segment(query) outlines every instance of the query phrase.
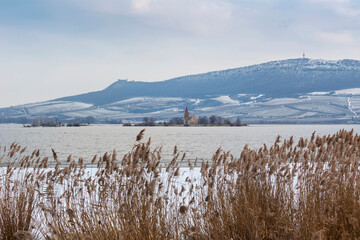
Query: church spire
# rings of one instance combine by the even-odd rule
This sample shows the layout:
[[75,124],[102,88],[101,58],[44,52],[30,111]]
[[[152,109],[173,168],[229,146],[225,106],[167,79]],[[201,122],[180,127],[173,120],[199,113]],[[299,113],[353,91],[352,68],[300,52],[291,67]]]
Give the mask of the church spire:
[[188,120],[190,116],[189,113],[187,106],[186,109],[184,113],[184,125],[188,125]]

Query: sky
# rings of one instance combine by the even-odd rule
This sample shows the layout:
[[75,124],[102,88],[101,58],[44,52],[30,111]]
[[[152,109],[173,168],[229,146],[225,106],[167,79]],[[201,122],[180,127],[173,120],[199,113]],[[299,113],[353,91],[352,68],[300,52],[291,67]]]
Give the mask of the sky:
[[356,0],[0,0],[0,107],[5,107],[53,99],[103,89],[118,79],[125,79],[139,81],[160,81],[180,76],[251,65],[276,60],[302,57],[303,50],[308,58],[335,59],[360,59],[360,1]]

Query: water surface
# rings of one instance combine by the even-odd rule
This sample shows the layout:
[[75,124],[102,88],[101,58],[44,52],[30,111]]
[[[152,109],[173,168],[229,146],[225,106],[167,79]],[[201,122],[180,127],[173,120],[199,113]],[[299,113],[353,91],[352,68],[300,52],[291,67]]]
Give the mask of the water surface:
[[[360,125],[250,125],[246,127],[146,127],[145,135],[145,139],[151,137],[153,147],[158,147],[163,146],[163,158],[165,162],[171,159],[174,146],[176,145],[181,152],[186,152],[188,159],[210,159],[215,151],[220,147],[226,151],[230,151],[237,157],[246,143],[252,148],[258,148],[263,144],[271,145],[279,134],[283,139],[292,136],[297,140],[301,137],[310,137],[315,130],[319,135],[333,134],[342,129],[353,130],[360,135]],[[9,145],[13,142],[17,142],[31,150],[38,148],[42,155],[47,155],[51,156],[51,147],[55,150],[61,160],[65,160],[70,153],[75,157],[83,157],[86,161],[90,161],[95,154],[102,154],[117,149],[119,159],[129,151],[135,142],[136,136],[143,127],[124,127],[120,125],[96,125],[74,128],[67,127],[49,128],[23,128],[22,125],[12,124],[0,124],[0,145]]]

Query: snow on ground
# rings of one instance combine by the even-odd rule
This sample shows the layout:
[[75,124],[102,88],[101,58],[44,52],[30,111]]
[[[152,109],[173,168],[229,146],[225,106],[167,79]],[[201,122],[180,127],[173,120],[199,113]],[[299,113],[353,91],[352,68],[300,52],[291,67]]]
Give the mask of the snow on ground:
[[310,59],[308,62],[307,66],[306,64],[306,68],[311,69],[318,69],[316,68],[329,69],[334,68],[335,66],[339,67],[343,65],[341,65],[341,60],[333,60],[315,59]]
[[52,101],[54,102],[46,102],[42,104],[38,104],[30,106],[25,106],[26,110],[31,114],[40,114],[58,112],[67,112],[71,111],[84,109],[92,107],[94,105],[78,102],[57,101]]
[[354,109],[354,107],[350,97],[347,99],[348,103],[348,108],[356,117],[358,115]]
[[353,88],[349,89],[346,89],[335,91],[335,95],[360,95],[360,88]]
[[216,98],[211,98],[214,100],[221,102],[225,104],[232,104],[237,105],[241,104],[237,101],[232,99],[228,96],[220,96]]
[[79,118],[83,117],[92,116],[101,119],[107,117],[111,118],[122,112],[120,112],[107,110],[108,109],[98,108],[96,109],[88,110],[66,113],[66,117],[67,116],[75,118]]
[[352,107],[353,110],[359,113],[360,111],[360,96],[358,97],[351,97],[350,99]]
[[23,105],[19,105],[19,107],[23,107],[27,108],[38,107],[51,105],[68,104],[73,104],[75,106],[80,106],[89,107],[93,105],[89,104],[83,103],[82,102],[64,101],[44,101],[46,102],[32,103]]
[[319,96],[330,94],[330,92],[312,92],[308,94],[311,95],[319,95],[317,96],[321,95]]
[[265,95],[261,94],[259,94],[259,95],[255,97],[252,97],[249,99],[254,100],[255,100]]
[[300,118],[311,117],[315,116],[319,113],[315,112],[305,112],[297,116],[296,117],[296,118]]
[[[334,95],[335,91],[327,92],[313,92],[297,98],[278,98],[270,99],[264,98],[262,94],[258,95],[250,94],[239,94],[233,98],[228,95],[219,96],[214,98],[209,97],[202,99],[197,98],[147,97],[141,97],[128,99],[102,106],[95,106],[79,102],[59,101],[49,101],[41,103],[28,104],[8,109],[3,113],[15,116],[30,116],[53,114],[59,113],[63,118],[75,118],[92,116],[100,120],[109,119],[139,119],[145,116],[152,117],[161,120],[179,116],[184,112],[182,108],[185,104],[193,110],[193,114],[198,116],[205,115],[209,116],[213,114],[228,117],[240,115],[244,118],[266,120],[282,120],[286,118],[296,118],[297,121],[303,119],[307,121],[309,119],[322,118],[326,120],[337,119],[349,119],[349,122],[355,116],[360,116],[360,95],[345,95],[350,93],[353,94],[360,93],[360,88],[337,90],[338,95]],[[241,101],[236,97],[245,96]],[[261,97],[261,101],[255,100]]]
[[255,101],[248,101],[250,102],[245,102],[241,104],[243,105],[252,105],[256,103]]
[[150,101],[161,102],[176,102],[184,100],[185,99],[179,98],[170,98],[166,97],[162,98],[144,97],[134,97],[136,98],[132,98],[116,102],[109,104],[110,106],[113,105],[129,104],[133,103],[144,102]]
[[266,105],[273,105],[288,104],[299,103],[303,101],[304,101],[304,99],[290,98],[277,98],[266,102],[267,103],[263,103]]
[[201,99],[190,99],[191,102],[194,102],[193,105],[196,105],[201,104],[199,103],[204,100]]
[[108,105],[110,106],[114,105],[127,104],[133,103],[146,101],[146,98],[142,97],[134,97],[136,98],[132,98],[128,99],[115,102],[114,102]]
[[261,116],[264,118],[275,118],[284,117],[297,116],[303,113],[302,112],[301,110],[293,109],[288,108],[284,106],[276,106],[278,107],[265,108],[253,109],[253,111],[249,112],[248,116]]

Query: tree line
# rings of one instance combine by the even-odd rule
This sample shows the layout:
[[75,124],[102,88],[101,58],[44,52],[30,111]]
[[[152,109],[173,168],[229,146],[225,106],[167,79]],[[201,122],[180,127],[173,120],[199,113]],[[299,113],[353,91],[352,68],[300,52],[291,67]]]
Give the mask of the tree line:
[[[214,115],[209,116],[211,117],[205,116],[200,116],[198,119],[198,125],[203,126],[244,126],[247,124],[242,123],[240,119],[240,117],[238,117],[233,121],[232,122],[231,118]],[[184,119],[180,117],[173,117],[167,121],[161,121],[157,122],[155,118],[151,117],[144,117],[142,122],[134,125],[137,126],[166,126],[183,125],[184,123]],[[126,126],[132,126],[132,124],[128,123],[127,123],[123,125]]]

